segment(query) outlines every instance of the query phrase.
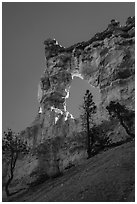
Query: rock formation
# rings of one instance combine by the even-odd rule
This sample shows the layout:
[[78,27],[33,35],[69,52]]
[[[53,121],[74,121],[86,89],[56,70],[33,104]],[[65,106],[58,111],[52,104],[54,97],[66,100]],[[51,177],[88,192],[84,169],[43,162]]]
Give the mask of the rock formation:
[[[101,102],[98,108],[98,119],[95,123],[99,124],[109,119],[106,107],[111,101],[118,101],[130,110],[134,110],[135,106],[134,102],[135,100],[135,86],[134,82],[135,66],[135,17],[129,17],[123,27],[116,20],[112,20],[105,31],[98,33],[92,38],[89,41],[78,43],[68,48],[63,47],[54,39],[49,39],[44,42],[46,66],[38,87],[39,112],[35,120],[30,127],[26,128],[21,134],[27,141],[34,151],[30,167],[28,169],[32,168],[32,172],[37,172],[39,171],[49,176],[54,176],[65,169],[67,166],[75,164],[86,158],[86,137],[81,132],[79,121],[73,118],[73,116],[66,110],[66,99],[69,95],[69,91],[73,77],[76,76],[88,81],[88,83],[95,87],[99,87],[101,98]],[[128,136],[123,128],[117,121],[117,125],[113,125],[113,129],[108,130],[111,140],[118,141]],[[30,169],[28,174],[30,182]],[[37,154],[34,152],[37,148]]]
[[[135,29],[135,18],[129,17],[126,22],[126,26],[121,26],[119,22],[112,20],[107,29],[103,33],[98,33],[92,38],[89,41],[76,44],[68,48],[65,48],[58,44],[56,40],[49,39],[44,42],[45,48],[46,68],[40,81],[38,93],[38,98],[40,105],[39,113],[43,119],[41,137],[45,139],[50,137],[61,136],[69,136],[69,130],[67,130],[67,135],[62,130],[69,116],[71,122],[75,124],[75,121],[67,111],[66,108],[65,100],[68,96],[69,89],[74,76],[78,76],[84,80],[87,80],[89,84],[99,88],[101,96],[101,103],[99,108],[100,116],[99,118],[103,120],[106,119],[107,115],[105,108],[111,100],[118,100],[122,104],[126,105],[129,109],[134,109],[134,69],[135,71],[134,62],[134,45],[135,39],[134,35]],[[72,128],[71,126],[71,132],[73,132]]]

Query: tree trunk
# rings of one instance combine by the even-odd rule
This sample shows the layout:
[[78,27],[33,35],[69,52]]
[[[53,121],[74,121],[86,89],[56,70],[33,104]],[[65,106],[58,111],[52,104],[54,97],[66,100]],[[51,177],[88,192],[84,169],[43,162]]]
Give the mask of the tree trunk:
[[5,190],[7,197],[11,195],[9,191],[9,186],[12,180],[14,175],[13,174],[15,167],[18,156],[18,154],[16,151],[15,155],[13,151],[11,156],[10,171],[10,176],[5,186]]
[[13,178],[13,174],[8,180],[5,186],[5,190],[7,197],[10,196],[9,190],[9,186]]
[[91,156],[91,152],[90,139],[90,134],[89,121],[89,115],[87,110],[87,150],[88,158],[92,157]]

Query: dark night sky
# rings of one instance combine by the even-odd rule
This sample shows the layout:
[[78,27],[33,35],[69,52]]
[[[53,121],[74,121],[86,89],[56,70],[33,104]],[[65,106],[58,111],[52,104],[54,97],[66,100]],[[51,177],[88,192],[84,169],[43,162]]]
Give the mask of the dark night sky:
[[[54,38],[59,41],[60,44],[66,47],[78,42],[89,40],[95,33],[103,31],[107,26],[111,19],[116,19],[124,24],[128,16],[135,16],[134,3],[96,3],[91,2],[87,3],[73,3],[75,2],[67,3],[46,3],[48,2],[40,3],[5,3],[2,4],[2,63],[3,67],[2,72],[3,84],[2,88],[3,94],[2,100],[3,106],[3,131],[8,127],[12,128],[14,131],[18,131],[22,130],[30,124],[35,117],[38,110],[37,94],[38,84],[45,67],[44,50],[43,41],[49,37]],[[80,88],[81,80],[77,79],[73,84],[75,88],[72,91],[71,95],[78,95],[81,90]],[[77,115],[76,111],[75,104],[79,102],[79,97],[76,97],[73,101],[73,106],[71,112]]]

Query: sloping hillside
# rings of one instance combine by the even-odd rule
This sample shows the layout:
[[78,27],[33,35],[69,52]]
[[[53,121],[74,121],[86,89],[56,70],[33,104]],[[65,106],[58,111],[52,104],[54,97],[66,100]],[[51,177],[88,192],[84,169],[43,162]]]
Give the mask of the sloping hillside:
[[88,160],[84,161],[82,165],[66,170],[63,176],[48,180],[44,183],[34,187],[19,195],[15,197],[10,198],[10,201],[35,202],[67,202],[89,202],[108,202],[106,201],[112,202],[133,201],[135,200],[134,191],[134,186],[135,174],[134,169],[135,157],[135,152],[134,141],[133,141],[117,147],[106,150],[102,152]]

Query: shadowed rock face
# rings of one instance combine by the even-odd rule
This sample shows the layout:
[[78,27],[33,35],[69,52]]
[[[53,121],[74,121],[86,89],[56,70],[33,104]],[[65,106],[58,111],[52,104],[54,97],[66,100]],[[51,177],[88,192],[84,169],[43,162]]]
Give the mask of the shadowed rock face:
[[[78,76],[83,79],[88,81],[91,85],[99,88],[101,97],[101,102],[98,108],[98,114],[95,121],[98,124],[105,120],[109,120],[108,114],[105,107],[112,101],[118,101],[129,109],[134,111],[135,92],[134,76],[135,74],[135,18],[129,17],[126,22],[126,25],[122,26],[117,21],[112,20],[105,31],[98,33],[92,38],[89,41],[78,43],[68,48],[61,47],[55,39],[49,39],[44,42],[46,65],[43,75],[41,77],[38,89],[39,112],[32,125],[21,133],[27,141],[30,146],[34,149],[38,147],[38,160],[34,159],[30,166],[32,172],[41,171],[51,176],[55,175],[71,164],[81,161],[81,159],[86,157],[86,136],[80,134],[81,129],[79,121],[73,118],[71,114],[66,109],[66,100],[71,83],[74,76]],[[118,123],[113,129],[108,131],[108,135],[111,135],[111,140],[117,142],[128,136],[122,126]],[[28,165],[28,161],[26,159],[26,165]],[[115,135],[117,131],[117,138]]]

